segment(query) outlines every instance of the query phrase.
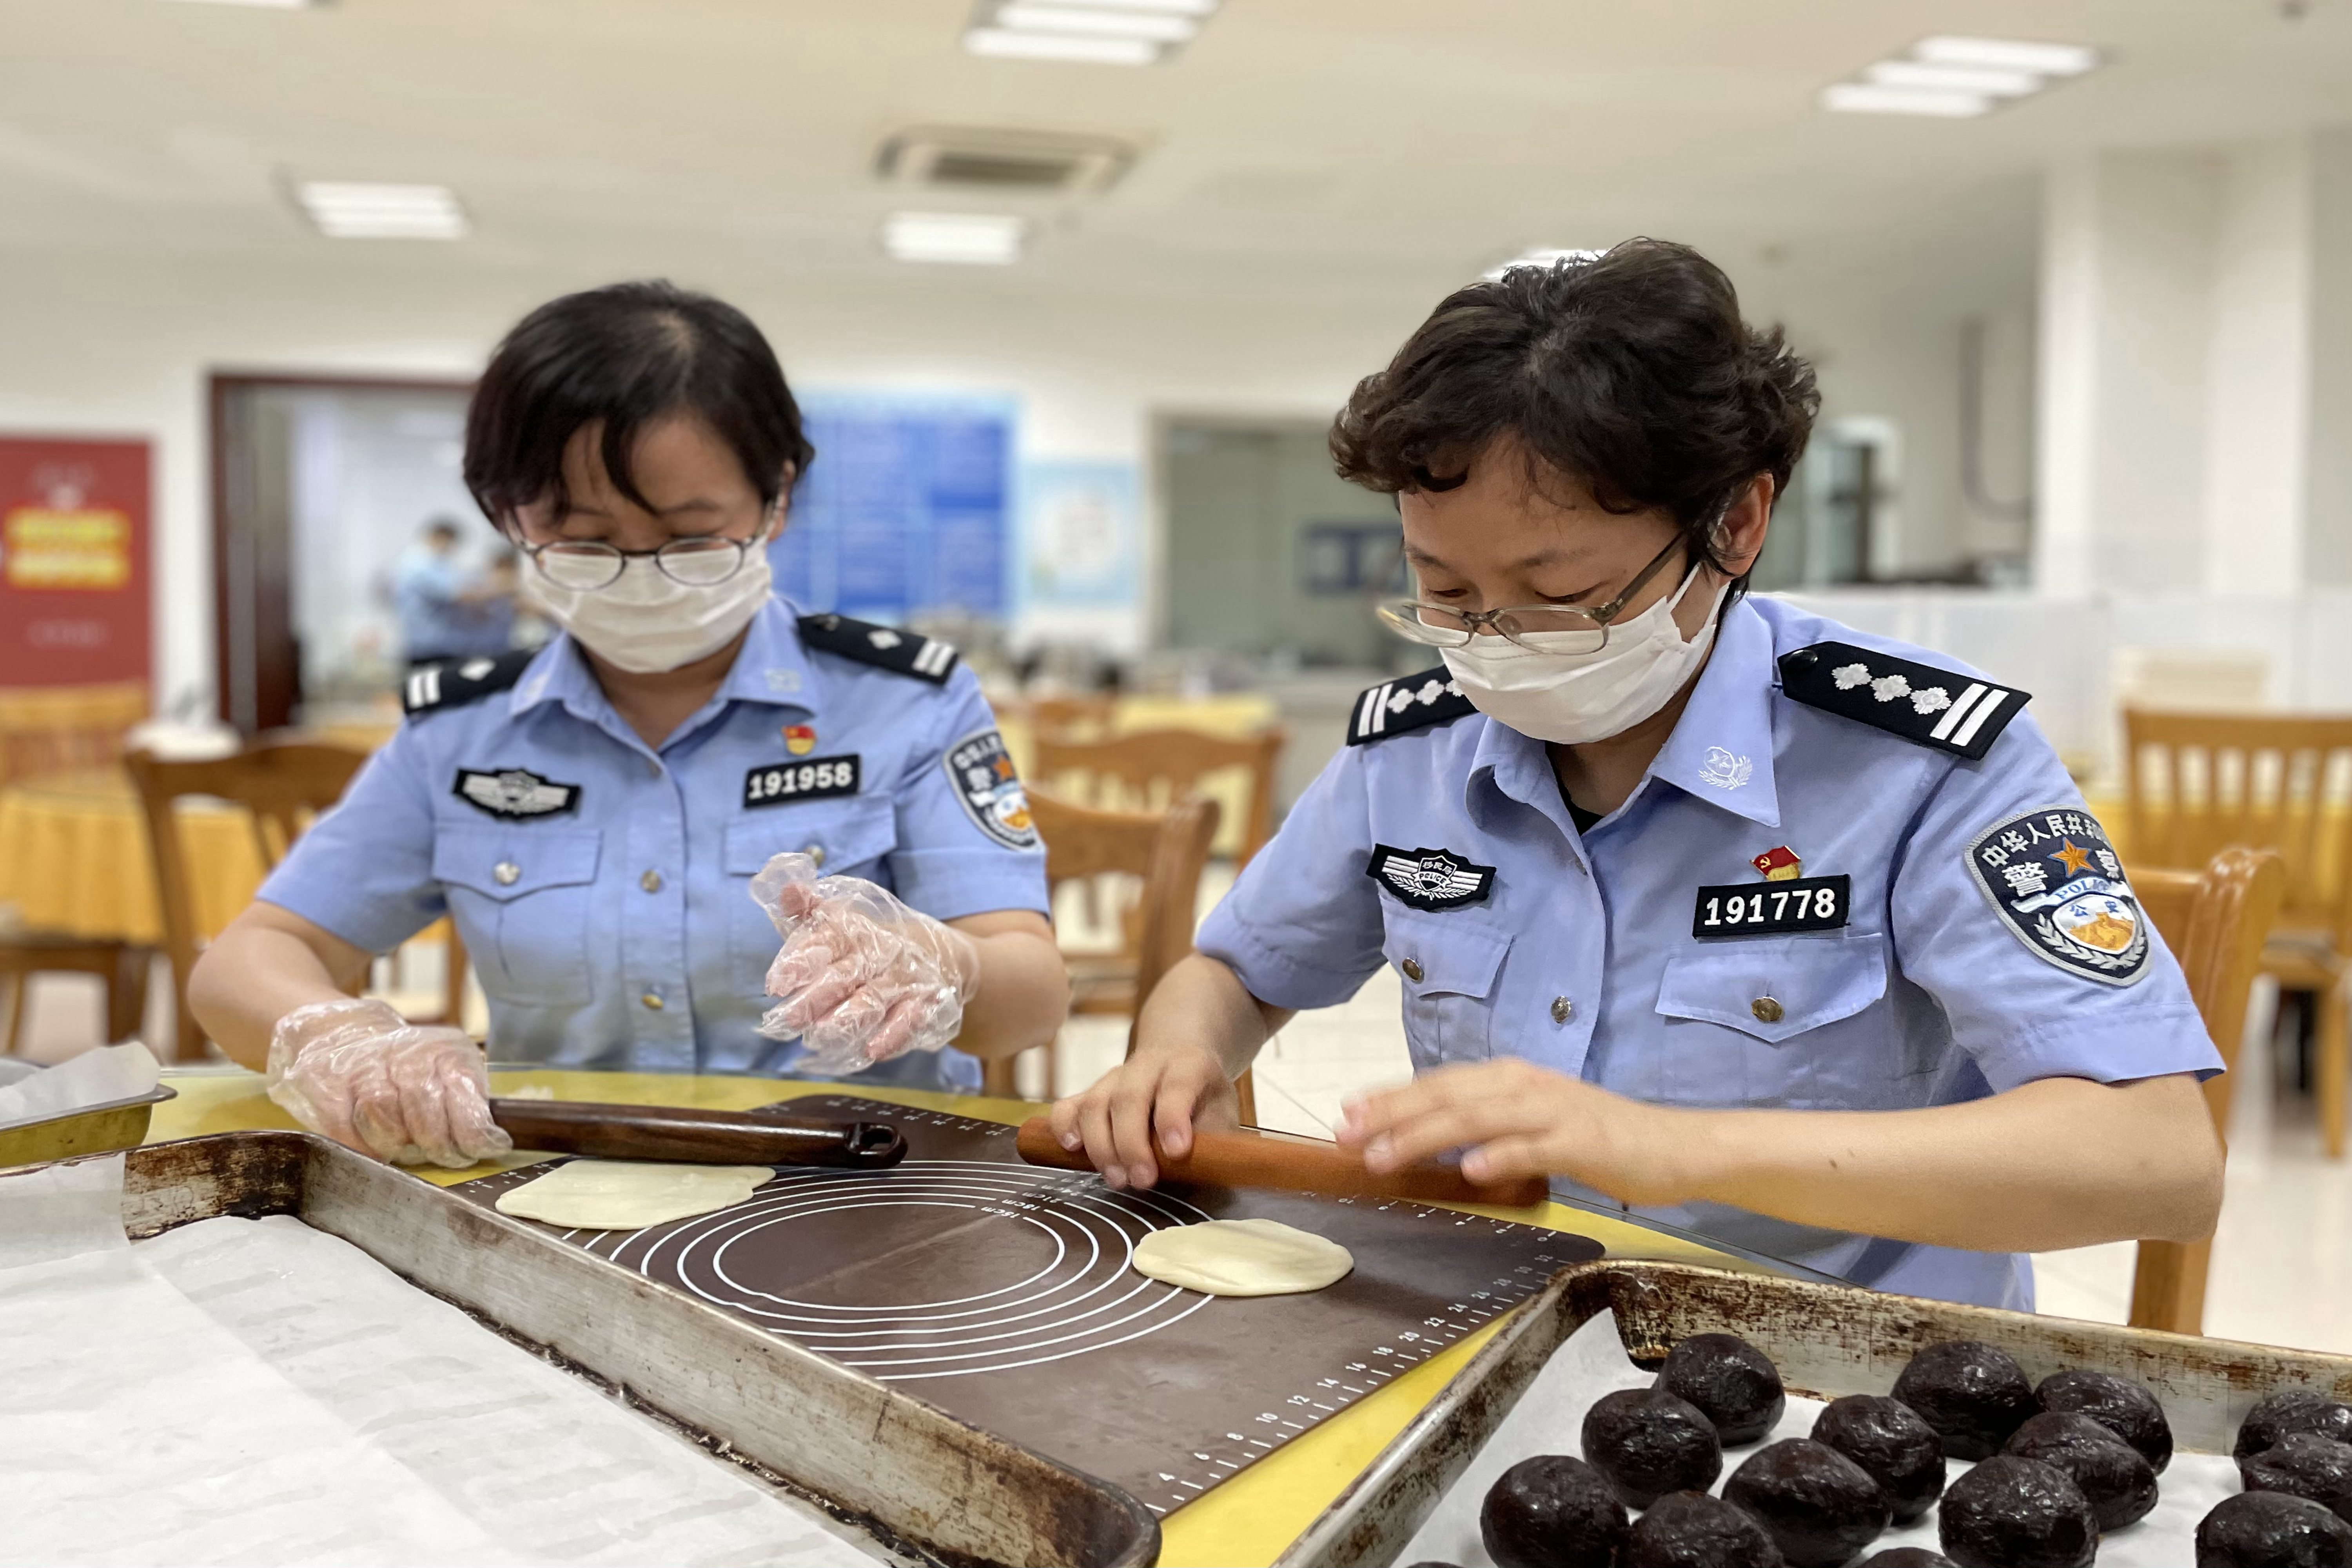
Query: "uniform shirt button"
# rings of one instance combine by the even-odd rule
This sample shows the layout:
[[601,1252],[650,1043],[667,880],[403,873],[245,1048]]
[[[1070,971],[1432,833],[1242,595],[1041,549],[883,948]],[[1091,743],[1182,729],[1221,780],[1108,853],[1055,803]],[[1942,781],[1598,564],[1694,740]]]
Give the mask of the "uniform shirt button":
[[510,860],[504,860],[495,866],[492,872],[493,879],[501,887],[512,886],[520,877],[520,868]]
[[663,886],[663,879],[657,870],[649,868],[643,873],[640,879],[640,886],[646,893],[658,893]]
[[1756,998],[1750,1004],[1751,1014],[1758,1021],[1767,1024],[1775,1024],[1782,1020],[1785,1015],[1784,1007],[1779,1000],[1768,995]]
[[1550,1016],[1556,1024],[1565,1024],[1572,1015],[1573,1005],[1571,999],[1564,995],[1555,997],[1550,1004]]
[[1417,983],[1423,979],[1423,970],[1415,959],[1408,957],[1402,961],[1399,967],[1407,978]]
[[815,868],[822,869],[825,860],[825,850],[822,845],[813,843],[805,847],[803,853],[809,858]]
[[666,1005],[662,996],[649,991],[641,995],[641,1004],[649,1010],[662,1011]]

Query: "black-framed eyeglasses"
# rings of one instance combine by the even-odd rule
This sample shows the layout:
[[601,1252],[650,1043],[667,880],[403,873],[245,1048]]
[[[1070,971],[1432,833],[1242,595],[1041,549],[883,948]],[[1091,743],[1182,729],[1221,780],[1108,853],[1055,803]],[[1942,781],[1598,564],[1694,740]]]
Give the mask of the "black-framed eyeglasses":
[[[1590,654],[1606,647],[1609,626],[1633,597],[1665,566],[1685,542],[1677,534],[1631,581],[1617,596],[1606,604],[1590,607],[1553,605],[1509,607],[1487,611],[1469,611],[1404,598],[1383,600],[1374,606],[1374,614],[1390,630],[1413,642],[1434,647],[1465,647],[1483,627],[1531,652],[1562,655]],[[1538,636],[1547,639],[1538,646],[1524,639]]]
[[763,547],[772,534],[765,523],[748,541],[716,537],[677,538],[650,551],[625,551],[604,542],[558,540],[538,545],[515,538],[516,547],[551,584],[573,591],[595,591],[618,581],[630,560],[649,558],[665,575],[684,586],[712,586],[729,580],[740,571],[752,550]]

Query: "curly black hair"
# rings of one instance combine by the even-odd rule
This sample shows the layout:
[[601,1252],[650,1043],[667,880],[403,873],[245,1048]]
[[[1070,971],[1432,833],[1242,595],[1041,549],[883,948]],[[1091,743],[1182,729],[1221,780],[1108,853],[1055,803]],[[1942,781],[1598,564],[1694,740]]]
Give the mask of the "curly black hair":
[[1549,472],[1580,479],[1607,510],[1622,514],[1663,508],[1677,521],[1698,557],[1720,568],[1715,529],[1725,510],[1756,475],[1770,473],[1780,494],[1804,449],[1820,402],[1811,365],[1788,348],[1778,327],[1761,331],[1744,321],[1731,279],[1688,245],[1636,237],[1598,255],[1515,268],[1448,295],[1383,369],[1360,382],[1331,427],[1329,445],[1339,476],[1378,492],[1445,491],[1465,482],[1470,463],[1499,436],[1517,437],[1539,490]]

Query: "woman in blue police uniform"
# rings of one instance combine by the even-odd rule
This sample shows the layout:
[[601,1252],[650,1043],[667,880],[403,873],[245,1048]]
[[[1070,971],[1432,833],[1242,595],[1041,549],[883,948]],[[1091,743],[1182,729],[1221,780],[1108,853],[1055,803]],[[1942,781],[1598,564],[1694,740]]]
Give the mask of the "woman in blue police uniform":
[[404,685],[407,721],[204,956],[191,978],[191,1005],[232,1057],[268,1073],[272,1095],[312,1127],[388,1158],[462,1165],[506,1145],[486,1113],[482,1049],[454,1028],[411,1026],[383,1003],[348,997],[370,962],[446,911],[456,921],[491,1007],[491,1041],[502,1059],[628,1070],[842,1076],[929,1088],[977,1088],[976,1060],[1047,1042],[1066,1009],[1066,979],[1047,923],[1042,850],[979,684],[946,643],[833,616],[803,616],[772,594],[766,547],[785,522],[791,489],[814,456],[775,355],[748,319],[719,300],[648,282],[553,300],[521,321],[492,357],[468,414],[465,476],[487,515],[519,548],[531,592],[564,631],[541,651],[413,668]]
[[1055,1111],[1057,1131],[1118,1182],[1147,1186],[1195,1125],[1231,1121],[1234,1079],[1294,1010],[1337,1004],[1384,963],[1399,972],[1416,1081],[1353,1103],[1339,1135],[1379,1169],[1457,1149],[1475,1179],[1545,1173],[1558,1189],[1890,1290],[2021,1307],[2032,1301],[2023,1252],[2130,1237],[2201,1237],[2216,1218],[2221,1160],[2197,1083],[2220,1067],[2174,962],[2147,926],[2112,849],[2014,689],[1740,591],[1817,406],[1810,368],[1741,321],[1728,279],[1686,247],[1638,240],[1583,262],[1518,270],[1454,294],[1339,416],[1332,440],[1342,475],[1397,496],[1417,595],[1382,616],[1444,662],[1363,694],[1348,741],[1147,1005],[1130,1061]]

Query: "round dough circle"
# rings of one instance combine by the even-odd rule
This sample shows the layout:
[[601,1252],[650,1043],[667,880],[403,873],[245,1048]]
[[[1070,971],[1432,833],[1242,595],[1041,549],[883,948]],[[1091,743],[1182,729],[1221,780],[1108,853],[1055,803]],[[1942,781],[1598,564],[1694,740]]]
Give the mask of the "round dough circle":
[[495,1205],[500,1213],[569,1228],[631,1230],[717,1211],[746,1200],[775,1173],[767,1166],[725,1166],[659,1162],[622,1162],[578,1158],[499,1195]]
[[1135,1246],[1132,1262],[1137,1271],[1158,1280],[1213,1295],[1244,1297],[1309,1292],[1328,1287],[1353,1270],[1353,1258],[1345,1247],[1324,1237],[1265,1218],[1207,1221],[1150,1232]]

